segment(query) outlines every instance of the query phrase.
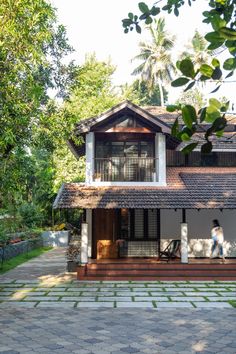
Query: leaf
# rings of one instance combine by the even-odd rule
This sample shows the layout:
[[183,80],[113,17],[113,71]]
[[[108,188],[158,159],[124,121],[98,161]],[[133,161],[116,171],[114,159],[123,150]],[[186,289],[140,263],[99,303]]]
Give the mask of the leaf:
[[195,81],[192,81],[184,90],[184,92],[188,91],[190,89],[195,85]]
[[206,154],[210,153],[212,150],[212,144],[209,140],[208,142],[202,145],[201,148],[201,153]]
[[130,12],[129,14],[128,12],[128,16],[132,21],[134,16],[135,15],[132,15],[134,14]]
[[136,28],[136,32],[140,34],[141,32],[141,28],[137,23],[135,27]]
[[171,86],[173,87],[177,87],[182,86],[189,82],[191,80],[185,77],[181,77],[171,82]]
[[219,32],[222,37],[229,40],[236,40],[236,31],[231,28],[225,27],[223,27],[219,29]]
[[201,109],[200,112],[200,116],[199,119],[200,117],[200,122],[203,122],[205,120],[206,114],[206,107],[205,107]]
[[152,23],[153,21],[151,17],[149,16],[148,16],[145,21],[145,25],[146,23],[147,25]]
[[223,130],[227,124],[227,120],[223,117],[220,117],[216,119],[213,123],[212,128],[213,128],[215,132]]
[[153,6],[150,11],[151,15],[153,16],[157,16],[160,12],[160,8],[155,6]]
[[226,70],[234,70],[236,67],[236,58],[230,58],[226,59],[223,65],[223,68]]
[[171,128],[171,135],[175,137],[177,137],[177,136],[179,132],[179,128],[178,117],[177,117],[174,123]]
[[224,43],[224,38],[222,38],[222,35],[217,31],[213,32],[208,32],[205,36],[204,38],[209,42],[213,43],[222,41],[222,39]]
[[221,18],[220,15],[215,15],[212,19],[211,23],[214,30],[217,31],[223,27],[227,26],[226,25],[226,21]]
[[184,122],[189,129],[191,129],[194,122],[196,122],[197,118],[195,108],[193,106],[189,105],[185,105],[182,109],[182,117]]
[[220,109],[221,107],[221,102],[214,98],[210,98],[209,101],[209,106],[211,106],[217,109]]
[[147,5],[145,4],[147,3],[141,2],[138,4],[139,10],[143,13],[149,13],[149,9]]
[[233,76],[234,72],[235,71],[232,71],[228,74],[227,74],[226,78],[225,76],[226,79],[232,76]]
[[220,67],[220,63],[218,59],[217,58],[213,58],[212,61],[211,65],[212,64],[216,69],[216,67]]
[[176,15],[178,18],[179,15],[179,11],[177,7],[175,7],[174,10],[175,17]]
[[198,143],[197,141],[196,143],[192,143],[184,147],[181,151],[181,152],[185,154],[189,154],[191,152],[197,147]]
[[223,39],[216,41],[210,44],[207,48],[207,49],[212,51],[216,49],[221,47],[224,43],[225,40]]
[[167,111],[169,112],[173,112],[177,110],[178,108],[178,106],[176,105],[168,105],[166,108]]
[[221,115],[217,108],[212,105],[213,106],[208,106],[206,110],[206,114],[205,119],[206,122],[213,123],[216,119],[220,117]]
[[213,93],[214,93],[218,91],[221,86],[221,83],[220,85],[216,87],[213,91],[210,92]]
[[205,76],[210,78],[212,76],[213,72],[213,68],[207,64],[202,64],[200,68],[200,73]]
[[212,79],[217,80],[221,79],[222,75],[222,72],[220,68],[219,67],[215,67],[215,68],[212,75]]
[[194,66],[191,60],[192,59],[185,59],[181,61],[180,60],[179,67],[179,68],[183,75],[185,75],[187,77],[194,78],[195,74],[194,70]]

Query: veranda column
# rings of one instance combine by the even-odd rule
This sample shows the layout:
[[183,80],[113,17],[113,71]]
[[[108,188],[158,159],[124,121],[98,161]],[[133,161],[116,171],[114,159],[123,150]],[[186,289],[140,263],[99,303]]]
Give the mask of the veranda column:
[[153,182],[158,182],[162,185],[166,185],[166,144],[165,135],[161,133],[156,133],[155,138],[155,157],[157,158],[156,163],[156,181]]
[[188,225],[186,221],[186,210],[184,209],[182,209],[182,215],[181,232],[181,263],[188,263]]
[[82,223],[81,228],[81,263],[83,264],[87,264],[88,262],[88,224],[86,223]]
[[90,184],[93,180],[94,170],[94,134],[93,132],[89,132],[91,133],[86,134],[86,183]]

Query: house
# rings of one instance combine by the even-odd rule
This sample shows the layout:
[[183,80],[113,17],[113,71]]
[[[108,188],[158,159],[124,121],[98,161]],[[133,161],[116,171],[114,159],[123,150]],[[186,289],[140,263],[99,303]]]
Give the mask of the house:
[[[53,205],[54,209],[80,208],[86,210],[86,220],[82,229],[82,262],[86,264],[93,260],[104,257],[117,258],[117,244],[119,244],[119,259],[130,257],[158,257],[160,251],[173,239],[181,239],[181,263],[188,263],[189,259],[209,257],[211,248],[210,231],[213,219],[218,219],[224,228],[225,238],[225,251],[227,257],[236,257],[236,139],[236,118],[231,116],[224,136],[220,139],[213,138],[213,152],[202,156],[199,149],[185,156],[181,151],[184,144],[171,136],[171,128],[176,116],[160,107],[148,107],[142,108],[126,100],[99,116],[81,121],[76,125],[76,134],[83,137],[85,144],[78,146],[70,140],[69,144],[76,157],[86,154],[86,183],[67,183],[62,186]],[[201,141],[208,125],[202,125],[197,133],[197,139]],[[109,245],[104,252],[105,244]]]

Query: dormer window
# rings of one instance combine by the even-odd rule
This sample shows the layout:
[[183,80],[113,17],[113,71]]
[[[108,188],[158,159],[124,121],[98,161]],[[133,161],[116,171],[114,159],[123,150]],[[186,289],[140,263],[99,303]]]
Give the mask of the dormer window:
[[128,182],[133,181],[152,182],[155,176],[154,140],[154,136],[152,139],[145,141],[107,141],[96,139],[95,158],[95,180],[102,181],[124,181]]

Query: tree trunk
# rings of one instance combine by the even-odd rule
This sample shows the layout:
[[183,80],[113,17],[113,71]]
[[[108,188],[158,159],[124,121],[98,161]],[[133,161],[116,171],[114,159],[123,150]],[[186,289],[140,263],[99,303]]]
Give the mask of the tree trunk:
[[164,95],[163,90],[162,83],[160,79],[158,79],[158,83],[159,89],[160,94],[161,106],[164,107]]

